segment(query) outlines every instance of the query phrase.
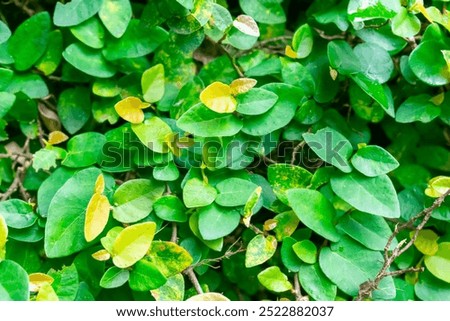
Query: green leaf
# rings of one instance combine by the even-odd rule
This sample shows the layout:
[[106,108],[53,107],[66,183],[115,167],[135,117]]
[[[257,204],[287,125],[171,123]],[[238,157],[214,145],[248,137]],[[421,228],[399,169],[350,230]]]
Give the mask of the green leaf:
[[77,25],[70,28],[71,33],[79,40],[86,45],[90,47],[96,49],[101,49],[104,45],[105,32],[103,27],[99,20],[95,17],[93,17]]
[[338,241],[340,239],[340,235],[336,229],[333,223],[335,215],[335,211],[332,205],[325,197],[322,193],[312,190],[297,188],[299,189],[294,189],[288,190],[286,194],[290,205],[302,223],[323,237],[334,242]]
[[223,238],[221,238],[213,240],[204,240],[201,234],[200,233],[198,225],[199,225],[199,215],[197,211],[190,216],[189,221],[189,226],[193,234],[205,244],[206,246],[215,251],[221,251],[223,247]]
[[149,249],[156,231],[156,224],[153,222],[145,222],[126,227],[119,233],[114,241],[112,248],[112,256],[114,265],[120,268],[126,268],[131,266],[143,258]]
[[47,274],[54,279],[52,286],[60,301],[74,301],[77,295],[80,286],[78,273],[75,265],[71,264],[70,266],[65,266],[60,270],[56,271],[52,269]]
[[303,90],[297,87],[282,83],[268,83],[260,88],[270,91],[278,96],[277,102],[268,111],[263,114],[247,118],[244,121],[244,126],[241,130],[245,133],[254,136],[261,136],[266,135],[278,129],[285,127],[293,118],[297,107],[304,94]]
[[156,152],[161,153],[167,153],[168,151],[167,143],[172,131],[168,124],[160,118],[155,116],[144,121],[144,123],[138,124],[132,124],[131,127],[132,130],[143,144],[148,148]]
[[166,221],[175,222],[186,222],[188,219],[186,212],[186,208],[180,199],[174,195],[165,195],[157,200],[153,205],[154,210],[156,215],[160,218]]
[[156,289],[164,285],[167,281],[166,277],[162,274],[158,268],[158,266],[153,263],[144,259],[137,262],[136,263],[130,273],[129,282],[130,288],[135,291],[148,291]]
[[260,88],[252,88],[247,92],[240,94],[236,97],[238,103],[236,111],[242,114],[247,115],[259,115],[264,113],[274,106],[278,99],[278,96],[274,93],[270,91]]
[[334,301],[336,297],[337,290],[337,286],[328,279],[322,271],[318,263],[312,265],[304,264],[301,265],[298,275],[299,280],[302,287],[308,295],[309,294],[315,301]]
[[51,25],[51,20],[48,12],[41,12],[34,15],[23,22],[15,31],[8,42],[8,49],[15,62],[15,68],[20,71],[26,70],[33,66],[44,53],[48,44]]
[[206,240],[213,240],[218,239],[227,235],[231,233],[239,224],[241,216],[239,210],[235,208],[228,208],[222,207],[214,203],[199,210],[199,219],[198,223],[199,231],[202,237]]
[[185,284],[184,279],[181,273],[180,273],[168,278],[167,277],[167,282],[163,285],[157,289],[151,291],[152,296],[154,297],[156,301],[183,301],[185,293]]
[[199,207],[206,206],[214,202],[217,195],[217,192],[215,188],[201,180],[197,178],[192,178],[187,181],[183,189],[183,200],[186,207],[189,208]]
[[38,210],[40,215],[47,218],[48,209],[52,199],[56,193],[74,174],[73,170],[62,167],[58,168],[43,182],[38,190],[37,195]]
[[141,83],[143,94],[144,100],[148,102],[153,103],[159,101],[163,97],[165,88],[164,85],[164,67],[162,64],[158,64],[148,69],[142,74]]
[[288,164],[273,164],[268,167],[267,174],[268,180],[272,187],[275,194],[279,199],[285,203],[287,203],[286,193],[289,189],[296,188],[303,188],[308,186],[312,178],[312,174],[308,171],[300,166],[296,166]]
[[420,300],[429,301],[450,301],[450,283],[447,283],[435,277],[430,273],[426,270],[422,273],[420,273],[418,282],[415,285],[415,293]]
[[331,67],[335,68],[340,73],[344,75],[348,75],[353,74],[360,72],[362,68],[361,63],[349,44],[342,40],[336,40],[328,43],[327,50],[328,57]]
[[25,301],[29,300],[29,281],[27,272],[18,264],[10,260],[0,261],[0,301]]
[[168,278],[182,272],[192,264],[193,260],[192,256],[182,247],[172,242],[158,241],[154,241],[151,246],[148,256],[146,259],[153,263],[161,272],[164,276]]
[[304,262],[309,264],[313,264],[316,263],[317,257],[317,248],[313,242],[309,240],[304,240],[299,242],[298,242],[293,245],[292,248],[296,255]]
[[93,16],[99,11],[102,4],[103,0],[73,0],[68,3],[64,4],[57,2],[56,5],[53,18],[54,25],[61,27],[65,27],[77,25],[88,19]]
[[305,96],[313,96],[315,92],[316,85],[311,73],[306,67],[301,64],[297,62],[293,62],[286,59],[282,59],[282,68],[281,72],[283,81],[288,84],[296,86],[302,88],[304,91]]
[[428,123],[432,121],[436,118],[441,114],[441,108],[434,103],[431,96],[426,94],[420,94],[422,95],[412,96],[408,97],[400,106],[397,111],[396,116],[396,121],[400,123],[409,123],[417,121],[424,123]]
[[422,81],[431,86],[440,86],[448,84],[450,80],[449,70],[447,64],[441,51],[449,48],[441,42],[436,40],[432,40],[428,41],[422,41],[419,46],[416,47],[409,57],[409,64],[414,74]]
[[448,272],[450,268],[450,242],[444,242],[439,244],[438,251],[432,256],[425,256],[425,265],[427,268],[435,277],[448,283],[450,283],[450,276]]
[[298,272],[300,268],[300,267],[303,263],[296,254],[292,248],[295,243],[297,243],[297,240],[293,238],[288,236],[288,237],[283,238],[281,246],[280,255],[281,253],[281,260],[284,266],[291,272]]
[[245,264],[246,268],[250,268],[262,264],[268,260],[274,255],[277,248],[277,241],[275,237],[271,235],[266,236],[259,234],[254,237],[249,243],[246,250],[245,257]]
[[33,162],[32,166],[35,170],[36,171],[43,170],[47,171],[54,167],[56,168],[57,165],[56,162],[58,155],[52,150],[47,149],[43,148],[33,154]]
[[371,43],[364,43],[358,45],[354,48],[354,52],[360,62],[362,67],[361,72],[370,79],[382,84],[388,81],[391,77],[394,71],[394,65],[392,59],[387,51],[383,48],[375,44]]
[[358,173],[355,172],[343,175],[337,175],[331,178],[331,187],[336,194],[345,201],[360,211],[389,218],[396,218],[400,217],[400,212],[399,203],[395,189],[391,181],[386,175],[382,175],[375,177],[366,177]]
[[[357,211],[354,211],[349,214],[344,216],[339,220],[338,229],[342,231],[366,247],[372,250],[383,251],[389,238],[393,234],[385,219],[379,216],[372,215]],[[392,250],[398,244],[395,238],[391,244]]]
[[248,199],[253,192],[258,186],[253,183],[244,179],[236,178],[230,178],[221,181],[216,187],[219,193],[214,201],[221,206],[231,207],[245,205]]
[[372,1],[360,0],[350,0],[347,11],[350,21],[358,22],[375,19],[389,19],[394,17],[400,11],[401,7],[400,0],[376,0]]
[[287,276],[283,273],[281,271],[278,266],[273,266],[264,270],[257,275],[259,282],[266,288],[271,291],[279,293],[287,291],[292,288],[292,284],[288,280]]
[[286,15],[282,7],[278,1],[264,0],[239,0],[240,6],[244,12],[248,15],[252,17],[257,21],[261,23],[268,24],[278,24],[286,22]]
[[5,42],[10,38],[11,34],[11,32],[6,24],[2,21],[0,21],[0,44],[4,43]]
[[236,134],[241,130],[243,125],[242,121],[234,115],[225,113],[221,114],[215,112],[209,109],[203,104],[197,104],[184,113],[177,121],[177,126],[183,130],[198,136],[209,137],[218,136],[216,137],[232,136]]
[[153,205],[162,195],[164,191],[164,185],[158,181],[147,179],[134,179],[127,181],[118,187],[114,194],[113,201],[114,206],[113,209],[113,217],[120,222],[125,223],[133,223],[141,220],[148,216],[153,209]]
[[129,280],[130,274],[129,270],[123,269],[113,266],[108,269],[103,275],[100,281],[100,287],[108,289],[117,288],[121,286],[127,282]]
[[14,104],[16,97],[15,95],[7,92],[0,92],[0,118],[2,118],[7,114]]
[[350,142],[340,132],[328,127],[320,130],[313,134],[311,133],[307,133],[303,134],[303,138],[312,150],[323,160],[328,163],[333,165],[342,171],[348,173],[352,171],[349,161],[350,156],[353,152],[353,148]]
[[138,19],[132,19],[129,24],[123,36],[117,39],[115,38],[109,40],[106,46],[103,50],[104,57],[108,60],[115,60],[125,58],[134,58],[141,57],[153,52],[158,47],[168,39],[168,32],[158,26],[154,27],[142,26]]
[[380,104],[383,109],[392,117],[395,117],[394,103],[393,101],[392,94],[388,86],[382,86],[379,82],[370,79],[366,76],[362,74],[351,75],[351,77],[360,88],[367,94]]
[[[20,96],[26,96],[33,99],[39,98],[43,98],[49,94],[48,88],[45,82],[39,75],[35,74],[15,74],[12,79],[7,89],[11,93],[16,93],[16,97]],[[10,112],[15,114],[15,109],[19,108],[18,106],[20,102],[16,101],[14,106]],[[30,115],[26,118],[30,119],[32,116],[33,118],[34,111],[28,111]]]
[[392,32],[396,35],[401,37],[408,38],[413,37],[420,32],[421,22],[417,16],[412,13],[408,12],[407,8],[401,7],[399,12],[397,14],[391,21]]
[[293,36],[292,43],[293,50],[295,51],[297,58],[301,59],[307,57],[311,53],[313,45],[313,36],[311,27],[307,24],[304,24],[298,28],[295,32]]
[[45,76],[49,75],[55,72],[59,65],[62,59],[63,45],[63,41],[62,32],[59,30],[54,30],[50,32],[49,37],[48,45],[43,55],[37,62],[35,65],[38,70],[42,71]]
[[100,50],[90,48],[83,44],[79,43],[73,43],[66,48],[62,54],[65,60],[71,64],[75,68],[91,76],[102,78],[108,78],[113,76],[116,72],[115,68],[106,61],[102,55]]
[[359,149],[351,159],[352,165],[360,172],[366,176],[372,177],[377,176],[388,173],[396,169],[399,165],[398,161],[394,158],[391,154],[381,147],[374,145],[370,146],[366,146]]
[[[48,211],[47,222],[45,226],[45,237],[44,248],[47,256],[51,258],[67,256],[88,247],[84,237],[84,230],[85,212],[88,204],[93,194],[96,181],[101,172],[98,168],[87,168],[76,173],[56,192],[49,206]],[[105,176],[108,189],[114,184],[113,179],[109,176]]]
[[[351,296],[355,296],[358,294],[360,285],[369,280],[373,280],[376,275],[381,268],[384,262],[382,254],[379,252],[369,250],[346,237],[342,237],[338,243],[334,243],[329,247],[322,248],[320,253],[319,262],[321,268],[325,275],[341,290],[345,293]],[[389,276],[383,279],[377,289],[373,293],[373,298],[380,300],[387,300],[395,297],[395,287],[392,277]]]
[[18,199],[11,199],[0,203],[0,214],[4,219],[9,228],[21,229],[26,228],[32,226],[36,222],[38,217],[36,215],[33,211],[32,205],[28,203]]
[[99,16],[102,22],[106,28],[114,37],[118,38],[122,37],[126,30],[131,19],[132,15],[132,8],[129,0],[103,0],[99,12]]
[[67,146],[67,155],[62,164],[68,167],[76,168],[85,167],[95,164],[99,158],[102,154],[103,147],[106,142],[105,136],[99,133],[95,132],[87,132],[73,137],[68,141]]
[[59,96],[57,107],[58,115],[64,128],[71,134],[73,134],[80,130],[87,122],[91,115],[91,107],[89,90],[84,87],[76,87],[64,90]]

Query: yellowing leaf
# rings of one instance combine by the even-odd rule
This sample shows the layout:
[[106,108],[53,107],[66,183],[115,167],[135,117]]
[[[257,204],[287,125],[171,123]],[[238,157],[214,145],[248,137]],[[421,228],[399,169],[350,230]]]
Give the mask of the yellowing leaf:
[[126,268],[131,266],[144,257],[149,249],[155,233],[156,231],[156,224],[153,222],[145,222],[126,227],[123,231],[121,231],[115,240],[112,249],[113,264],[120,268]]
[[8,228],[3,216],[1,214],[0,216],[0,261],[4,259],[5,257],[5,247],[7,240],[8,232]]
[[425,189],[425,194],[430,197],[437,198],[441,196],[447,192],[450,188],[450,177],[444,176],[438,176],[433,178],[428,182],[428,186],[426,190]]
[[334,82],[337,79],[338,75],[338,74],[337,70],[334,69],[330,67],[330,76]]
[[52,145],[56,145],[61,143],[65,141],[69,138],[67,135],[60,131],[54,131],[49,134],[48,144]]
[[103,249],[96,252],[91,255],[95,260],[100,261],[105,261],[109,260],[111,256],[109,252],[105,249]]
[[131,123],[136,124],[142,123],[144,120],[144,114],[142,109],[149,107],[151,105],[148,103],[142,102],[139,98],[135,97],[126,97],[114,105],[116,111],[119,115],[121,117],[125,120]]
[[238,78],[240,79],[233,80],[230,86],[231,91],[232,95],[242,94],[243,93],[247,92],[255,86],[257,82],[255,79],[249,78]]
[[42,273],[33,273],[29,275],[29,286],[30,292],[39,292],[43,285],[46,284],[52,284],[54,280],[52,277],[46,274]]
[[187,301],[230,301],[228,298],[221,294],[220,293],[208,292],[209,293],[204,293],[193,296],[186,300]]
[[[445,98],[445,92],[441,92],[443,93],[438,94],[430,99],[431,102],[437,106],[441,105],[444,102]],[[449,61],[449,69],[450,67],[450,60]],[[449,55],[449,59],[450,59],[450,55]],[[450,54],[450,50],[449,53]],[[450,69],[449,70],[450,72]]]
[[87,207],[85,220],[84,231],[85,239],[89,242],[95,239],[104,229],[108,221],[110,209],[110,205],[107,197],[98,193],[94,193]]
[[55,291],[52,286],[48,283],[44,283],[46,284],[43,284],[37,296],[36,297],[36,301],[59,301],[59,299]]
[[239,15],[233,22],[233,26],[244,34],[255,37],[259,37],[260,36],[260,32],[257,24],[253,18],[247,15]]
[[434,22],[432,18],[427,11],[423,4],[424,3],[417,3],[410,9],[417,10],[422,13],[423,16],[431,23],[433,23]]
[[220,82],[214,82],[208,86],[201,92],[200,97],[201,102],[210,109],[218,113],[231,113],[235,111],[237,106],[237,103],[235,99],[232,95],[230,86],[227,85]]
[[297,54],[292,48],[290,45],[287,45],[285,49],[285,55],[290,58],[294,59],[298,58],[297,55]]
[[[433,255],[437,252],[439,247],[437,242],[439,238],[439,237],[434,231],[430,230],[420,230],[414,244],[419,251],[424,254],[432,256]],[[411,231],[413,232],[410,232],[410,237],[414,236],[415,231]]]
[[95,184],[95,188],[94,192],[100,194],[102,194],[104,191],[105,187],[105,183],[104,176],[101,174],[100,174],[97,179]]

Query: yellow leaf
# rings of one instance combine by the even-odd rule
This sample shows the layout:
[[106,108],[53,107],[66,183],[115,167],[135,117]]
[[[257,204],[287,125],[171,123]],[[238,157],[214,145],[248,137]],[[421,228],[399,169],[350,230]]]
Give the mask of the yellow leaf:
[[[423,254],[432,256],[433,255],[438,251],[439,246],[437,242],[439,238],[439,237],[434,231],[430,230],[422,230],[420,231],[419,231],[418,235],[414,243],[415,247]],[[411,231],[413,232],[410,232],[410,237],[413,237],[415,231]]]
[[55,291],[52,286],[48,283],[45,283],[41,288],[37,296],[36,297],[36,301],[59,301],[59,299]]
[[95,260],[100,261],[105,261],[109,260],[111,256],[109,252],[105,249],[103,249],[96,252],[91,255]]
[[149,249],[155,233],[156,231],[156,224],[153,222],[145,222],[129,226],[122,230],[116,238],[112,247],[112,256],[114,265],[120,268],[128,268],[144,257]]
[[233,80],[230,86],[231,91],[232,95],[242,94],[243,93],[247,92],[255,86],[257,82],[255,79],[249,78],[238,78],[240,79]]
[[338,75],[338,74],[337,70],[334,69],[330,67],[330,76],[334,82],[337,79]]
[[214,82],[208,86],[201,92],[200,97],[201,102],[210,109],[218,113],[231,113],[235,111],[237,106],[237,103],[235,99],[232,95],[230,86],[227,85],[220,82]]
[[84,231],[86,241],[89,242],[95,239],[104,229],[108,221],[110,209],[110,205],[107,197],[98,193],[94,193],[87,207],[85,220]]
[[100,194],[102,194],[104,191],[105,187],[105,183],[103,174],[100,174],[97,179],[95,184],[95,188],[94,192]]
[[48,144],[52,145],[56,145],[61,143],[65,141],[69,138],[67,135],[60,131],[54,131],[49,134]]
[[437,198],[441,196],[447,192],[450,188],[450,177],[444,176],[438,176],[433,178],[428,182],[428,186],[425,192],[426,195],[433,198]]
[[427,11],[423,4],[424,3],[418,3],[414,5],[414,10],[417,10],[422,13],[423,16],[431,23],[433,23],[434,22],[432,18]]
[[[437,106],[441,105],[444,102],[445,98],[445,92],[443,92],[431,98],[430,101]],[[450,55],[449,58],[450,59]],[[450,64],[450,60],[449,61]],[[450,72],[450,69],[449,70]]]
[[4,259],[5,257],[5,247],[7,240],[8,232],[8,228],[3,216],[1,214],[0,216],[0,261]]
[[39,292],[41,288],[44,284],[52,284],[54,280],[52,277],[46,274],[42,273],[33,273],[29,275],[29,286],[30,292]]
[[297,58],[297,54],[292,48],[290,45],[287,45],[285,49],[285,55],[290,58],[295,59]]
[[125,120],[131,123],[136,124],[142,123],[144,120],[144,114],[142,109],[149,107],[151,105],[148,103],[142,102],[139,98],[135,97],[128,97],[123,99],[114,105],[116,111],[119,115],[121,117]]

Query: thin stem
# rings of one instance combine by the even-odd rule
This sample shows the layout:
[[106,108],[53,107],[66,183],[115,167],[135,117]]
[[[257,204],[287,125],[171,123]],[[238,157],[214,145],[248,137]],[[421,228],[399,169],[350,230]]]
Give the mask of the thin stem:
[[202,294],[204,293],[192,267],[189,267],[183,272],[189,279],[198,294]]
[[176,222],[172,222],[172,233],[170,241],[174,243],[177,243],[178,238],[177,235],[177,226]]

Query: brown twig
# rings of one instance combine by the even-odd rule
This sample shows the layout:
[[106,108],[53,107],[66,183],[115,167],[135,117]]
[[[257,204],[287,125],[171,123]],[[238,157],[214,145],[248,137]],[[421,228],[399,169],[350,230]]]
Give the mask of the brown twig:
[[318,34],[321,38],[328,40],[345,39],[346,39],[346,36],[344,34],[334,35],[327,35],[324,31],[317,28],[314,28],[314,29]]
[[183,272],[186,276],[187,276],[198,294],[202,294],[204,293],[198,280],[196,276],[192,266],[188,268]]
[[309,300],[308,296],[303,296],[301,292],[301,289],[298,277],[298,274],[295,274],[294,277],[294,286],[292,290],[291,290],[293,294],[295,297],[296,301],[307,301]]
[[296,160],[298,152],[299,154],[300,149],[302,149],[306,143],[306,141],[302,141],[294,147],[292,154],[292,158],[290,164],[293,165],[294,165],[297,159]]
[[[446,197],[450,194],[450,189],[448,191],[436,199],[430,207],[426,208],[406,222],[401,224],[396,224],[394,231],[389,238],[384,249],[384,263],[380,270],[375,277],[374,280],[369,280],[360,285],[359,293],[355,300],[357,301],[361,301],[372,296],[373,291],[377,289],[381,281],[388,276],[397,276],[411,271],[416,272],[423,271],[419,268],[410,268],[397,271],[388,271],[395,260],[412,246],[416,240],[420,231],[422,230],[431,217],[433,211],[442,205]],[[400,232],[406,229],[410,229],[412,228],[416,231],[409,241],[403,240],[390,252],[393,241]],[[415,223],[422,217],[422,221],[414,228]]]
[[235,59],[231,54],[225,47],[225,46],[221,44],[220,47],[222,51],[226,54],[230,61],[233,67],[239,76],[240,78],[245,77],[245,76],[243,72],[239,66],[237,64]]
[[177,243],[178,239],[177,232],[177,226],[176,222],[172,222],[172,232],[170,241],[174,243]]
[[[245,250],[242,246],[239,239],[238,239],[225,251],[224,255],[221,256],[216,258],[211,258],[202,260],[195,264],[190,267],[195,268],[199,266],[207,265],[213,268],[215,268],[211,265],[214,263],[217,263],[225,259],[228,259],[233,256],[237,254],[245,251]],[[233,247],[238,244],[239,242],[239,246],[237,250],[233,250]]]

